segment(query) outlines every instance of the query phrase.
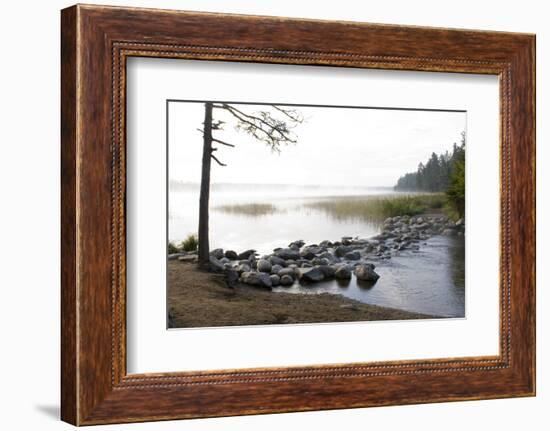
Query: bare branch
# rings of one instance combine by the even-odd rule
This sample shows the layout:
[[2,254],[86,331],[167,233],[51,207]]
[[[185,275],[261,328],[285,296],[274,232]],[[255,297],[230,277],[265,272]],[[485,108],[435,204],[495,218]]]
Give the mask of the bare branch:
[[224,104],[224,109],[240,121],[235,128],[242,130],[251,135],[255,138],[267,144],[273,152],[280,153],[280,145],[287,145],[291,143],[295,144],[297,142],[296,137],[292,134],[291,127],[284,121],[273,117],[269,112],[263,111],[253,114],[248,114],[228,104]]
[[304,120],[302,116],[301,116],[299,112],[293,109],[284,109],[280,107],[277,105],[271,105],[272,107],[282,113],[293,121],[297,123],[302,123]]
[[211,158],[217,162],[220,166],[225,166],[227,165],[223,163],[212,154],[211,153]]
[[217,143],[231,147],[235,147],[235,145],[233,144],[228,143],[218,139],[214,138],[212,138],[212,141],[217,142]]

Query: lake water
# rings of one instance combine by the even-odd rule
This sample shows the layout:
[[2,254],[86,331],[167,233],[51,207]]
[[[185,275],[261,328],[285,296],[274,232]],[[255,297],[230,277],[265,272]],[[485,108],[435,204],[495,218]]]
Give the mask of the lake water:
[[[263,185],[212,185],[210,201],[210,248],[232,249],[238,252],[254,248],[261,254],[270,253],[274,248],[287,246],[290,242],[301,239],[310,244],[326,240],[335,241],[347,236],[366,238],[376,235],[381,229],[381,220],[345,214],[336,214],[324,211],[311,204],[345,196],[355,199],[395,194],[390,188],[328,187],[310,187]],[[418,252],[404,251],[388,260],[375,262],[380,278],[374,286],[357,283],[355,276],[348,283],[339,283],[333,280],[306,287],[296,284],[289,288],[278,288],[274,290],[298,293],[314,293],[327,292],[341,294],[362,302],[447,317],[464,317],[464,238],[436,236],[428,240]],[[199,192],[197,185],[181,184],[171,184],[169,199],[169,240],[178,243],[188,235],[197,232]]]

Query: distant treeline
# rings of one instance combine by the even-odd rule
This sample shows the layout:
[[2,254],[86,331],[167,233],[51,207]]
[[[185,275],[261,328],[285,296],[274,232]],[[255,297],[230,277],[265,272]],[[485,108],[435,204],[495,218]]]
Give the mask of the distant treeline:
[[446,193],[450,204],[462,218],[464,214],[465,176],[465,134],[463,131],[460,145],[454,144],[452,152],[447,151],[443,154],[438,155],[433,152],[430,158],[426,163],[420,163],[416,172],[408,173],[398,179],[396,186],[393,188],[397,191],[411,191],[442,192]]

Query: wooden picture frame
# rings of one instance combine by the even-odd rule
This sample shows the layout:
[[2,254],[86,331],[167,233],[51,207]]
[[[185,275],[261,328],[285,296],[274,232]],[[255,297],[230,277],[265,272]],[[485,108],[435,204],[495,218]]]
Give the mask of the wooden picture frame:
[[[61,416],[64,421],[80,425],[360,407],[525,396],[535,395],[535,35],[523,34],[307,20],[144,9],[78,5],[62,10],[61,43],[61,103],[62,235]],[[492,74],[500,77],[501,194],[500,247],[500,355],[492,357],[468,357],[319,366],[127,375],[126,371],[125,274],[125,63],[129,56],[135,56],[403,70]]]

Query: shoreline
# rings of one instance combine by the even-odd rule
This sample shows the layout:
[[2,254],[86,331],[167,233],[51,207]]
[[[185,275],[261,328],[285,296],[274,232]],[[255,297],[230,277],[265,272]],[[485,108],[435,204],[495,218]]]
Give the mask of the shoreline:
[[354,322],[365,321],[425,319],[439,318],[439,316],[410,312],[404,310],[367,304],[338,294],[324,293],[318,294],[274,292],[238,282],[232,288],[228,287],[225,276],[201,270],[194,263],[177,261],[168,261],[168,280],[169,328],[185,328],[279,324]]

